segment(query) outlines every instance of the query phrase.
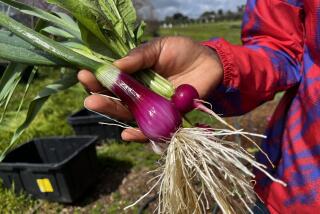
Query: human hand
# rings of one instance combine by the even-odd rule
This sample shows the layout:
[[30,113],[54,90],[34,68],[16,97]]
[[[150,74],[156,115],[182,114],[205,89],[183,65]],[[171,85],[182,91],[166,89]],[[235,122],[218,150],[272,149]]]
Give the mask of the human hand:
[[[213,50],[185,37],[165,37],[156,39],[133,50],[124,58],[119,60],[114,63],[122,72],[133,73],[140,70],[150,68],[166,78],[176,87],[182,84],[188,84],[193,86],[198,92],[201,98],[205,98],[222,80],[223,76],[223,70],[219,58]],[[92,95],[86,98],[85,103],[85,107],[121,120],[128,121],[133,119],[131,114],[122,103],[99,95]],[[98,93],[106,91],[91,72],[83,70],[78,73],[78,80],[91,92]],[[146,141],[145,136],[139,131],[131,129],[125,129],[122,134],[122,139],[126,141]]]

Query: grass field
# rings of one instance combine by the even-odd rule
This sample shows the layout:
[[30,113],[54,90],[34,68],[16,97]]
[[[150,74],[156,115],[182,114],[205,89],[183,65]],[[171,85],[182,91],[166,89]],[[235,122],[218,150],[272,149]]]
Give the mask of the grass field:
[[198,24],[192,24],[185,26],[181,26],[175,27],[171,29],[167,28],[166,29],[162,28],[159,33],[163,36],[187,36],[192,38],[198,41],[205,41],[212,38],[221,37],[226,39],[232,43],[237,44],[241,43],[240,42],[240,30],[241,22],[239,21],[235,21],[231,22],[220,22],[216,23]]
[[[80,85],[53,97],[48,101],[37,118],[31,126],[21,138],[19,142],[25,142],[36,137],[73,135],[73,131],[69,126],[66,121],[68,115],[81,109],[86,93]],[[151,169],[155,166],[155,162],[159,157],[153,153],[142,144],[127,144],[116,142],[98,148],[99,159],[101,163],[102,167],[111,169],[116,171],[124,167],[130,166],[130,170]],[[36,213],[46,210],[50,210],[50,213],[63,213],[67,212],[78,213],[87,212],[84,206],[71,207],[55,203],[50,203],[39,200],[34,200],[25,195],[16,195],[10,190],[5,190],[0,187],[0,213],[28,213],[26,212]],[[164,36],[175,35],[188,36],[198,41],[207,40],[214,37],[223,37],[233,43],[240,43],[240,21],[234,22],[227,22],[191,25],[184,27],[175,27],[171,29],[161,29],[160,34]],[[19,93],[13,99],[13,103],[9,108],[10,110],[8,116],[0,128],[0,149],[3,149],[7,142],[8,142],[13,131],[23,119],[23,116],[16,118],[15,111],[23,94],[24,85],[19,85]],[[111,193],[113,200],[112,202],[93,201],[90,206],[90,213],[105,213],[106,209],[110,213],[122,213],[120,207],[131,202],[126,199],[121,198],[119,191],[116,190]],[[35,92],[43,86],[57,78],[59,74],[48,75],[48,69],[41,69],[39,76],[30,90],[27,97],[28,100],[35,96]],[[27,106],[23,106],[22,113],[26,113]],[[198,115],[193,115],[194,118],[202,118]]]

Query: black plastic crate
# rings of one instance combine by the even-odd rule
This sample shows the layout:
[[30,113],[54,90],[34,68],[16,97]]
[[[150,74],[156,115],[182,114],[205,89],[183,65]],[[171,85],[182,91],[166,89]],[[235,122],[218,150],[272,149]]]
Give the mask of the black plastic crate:
[[99,137],[99,139],[118,140],[122,139],[121,138],[121,133],[123,129],[121,127],[113,126],[108,126],[100,124],[99,125],[100,122],[107,123],[115,123],[115,122],[98,114],[88,111],[90,110],[83,109],[70,116],[68,119],[69,124],[72,126],[77,136],[78,135],[95,135]]
[[83,136],[81,137],[51,138],[36,139],[25,144],[10,152],[0,165],[0,177],[3,181],[4,187],[9,188],[14,187],[16,192],[24,191],[30,194],[36,198],[45,199],[52,201],[67,203],[75,202],[79,198],[86,192],[91,185],[96,181],[98,172],[98,164],[95,146],[98,137],[92,136]]

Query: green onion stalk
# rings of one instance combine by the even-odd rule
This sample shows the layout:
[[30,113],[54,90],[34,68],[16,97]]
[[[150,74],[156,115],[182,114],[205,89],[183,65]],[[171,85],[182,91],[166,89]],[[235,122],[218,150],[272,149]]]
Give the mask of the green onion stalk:
[[[131,49],[136,46],[133,37],[133,33],[129,30],[129,22],[123,21],[120,27],[123,31],[110,31],[110,25],[119,28],[116,18],[123,20],[121,12],[113,13],[118,5],[99,0],[95,1],[91,0],[91,6],[99,5],[102,12],[111,16],[110,21],[104,24],[103,28],[108,29],[109,35],[114,39],[115,43],[111,43],[95,30],[82,32],[80,37],[77,29],[62,32],[54,28],[46,28],[46,32],[51,32],[55,29],[55,34],[71,36],[76,41],[86,36],[90,39],[93,33],[111,52],[115,52],[116,47],[122,47],[118,53],[105,54],[80,42],[58,42],[17,22],[4,14],[0,12],[0,25],[24,41],[19,43],[29,47],[22,50],[26,52],[32,52],[35,60],[29,60],[9,54],[0,53],[0,57],[12,62],[36,65],[46,64],[50,65],[55,63],[62,67],[68,66],[77,69],[87,69],[93,72],[100,83],[124,102],[134,117],[140,129],[157,148],[166,145],[163,155],[162,164],[159,168],[159,179],[153,188],[159,188],[159,198],[158,213],[205,213],[210,206],[208,197],[214,199],[224,213],[252,213],[251,209],[255,203],[256,196],[253,187],[250,182],[254,177],[247,164],[265,173],[271,180],[286,185],[282,181],[278,180],[267,173],[265,166],[255,161],[254,157],[245,150],[239,144],[225,140],[225,136],[241,135],[249,139],[248,136],[262,136],[236,130],[203,104],[199,97],[198,92],[191,85],[182,85],[175,89],[168,81],[152,71],[140,72],[134,77],[122,72],[112,64],[115,55],[122,57]],[[194,126],[183,117],[192,110],[202,111],[216,118],[230,129],[216,129],[206,126]],[[66,1],[50,0],[64,6],[83,24],[82,16],[76,13],[80,8],[69,7],[70,0]],[[32,9],[34,14],[35,9],[10,0],[1,0],[16,7],[24,7],[24,11]],[[42,18],[52,16],[42,11],[37,11],[38,17]],[[66,28],[57,21],[55,26]],[[139,199],[132,206],[141,201],[146,195]],[[130,2],[123,0],[123,4]],[[5,40],[0,38],[0,43]],[[101,19],[95,22],[100,23]]]

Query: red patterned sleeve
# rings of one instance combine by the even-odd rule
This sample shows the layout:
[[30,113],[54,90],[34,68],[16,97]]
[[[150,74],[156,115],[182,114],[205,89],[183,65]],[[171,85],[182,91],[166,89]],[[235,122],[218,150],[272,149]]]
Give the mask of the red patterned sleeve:
[[246,113],[264,102],[272,99],[277,92],[289,89],[289,88],[298,84],[301,78],[301,63],[303,52],[304,37],[303,10],[299,5],[294,5],[282,0],[248,0],[242,28],[242,39],[243,45],[233,45],[222,39],[215,39],[202,44],[214,49],[218,54],[224,67],[224,79],[222,84],[210,95],[209,100],[213,105],[215,111],[226,116],[239,115]]

